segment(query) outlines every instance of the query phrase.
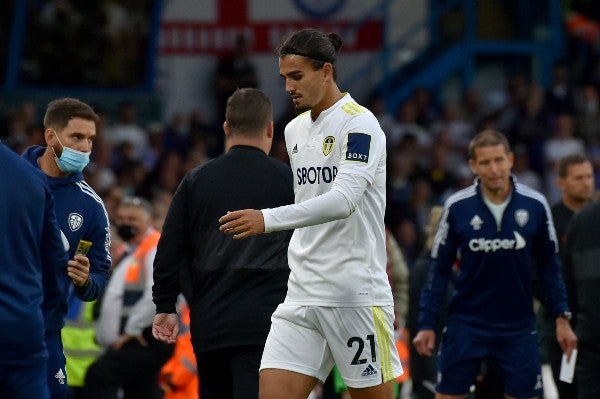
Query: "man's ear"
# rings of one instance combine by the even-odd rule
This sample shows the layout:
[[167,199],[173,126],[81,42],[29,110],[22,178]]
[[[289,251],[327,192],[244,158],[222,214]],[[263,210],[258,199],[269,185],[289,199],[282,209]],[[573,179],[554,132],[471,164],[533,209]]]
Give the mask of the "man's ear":
[[267,137],[270,139],[272,139],[274,134],[274,122],[272,121],[270,121],[267,126]]
[[327,62],[325,62],[322,68],[326,79],[330,79],[333,80],[333,66],[331,63]]
[[223,124],[223,128],[225,136],[228,138],[231,136],[231,133],[227,122],[225,121]]
[[44,134],[45,142],[49,145],[54,145],[53,141],[55,141],[56,137],[56,132],[53,130],[49,128],[47,128],[46,130],[45,128]]

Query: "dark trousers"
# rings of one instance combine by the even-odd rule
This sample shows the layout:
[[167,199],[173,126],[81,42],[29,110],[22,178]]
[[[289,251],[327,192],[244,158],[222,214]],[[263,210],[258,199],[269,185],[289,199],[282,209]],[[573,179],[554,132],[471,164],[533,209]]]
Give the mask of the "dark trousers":
[[4,365],[0,365],[0,398],[7,399],[37,398],[44,399],[49,399],[50,395],[47,380],[47,370],[46,363],[42,363],[37,365],[24,366]]
[[210,351],[195,352],[198,366],[198,372],[200,383],[200,398],[205,399],[258,399],[259,368],[264,346],[243,346],[231,347]]
[[600,399],[600,337],[591,337],[587,339],[581,337],[578,343],[578,353],[576,363],[576,370],[575,377],[578,383],[578,394],[577,399]]
[[48,353],[49,354],[47,363],[48,377],[48,385],[51,399],[66,399],[68,385],[66,373],[66,359],[64,354],[60,330],[59,331],[47,332],[45,336]]
[[143,335],[147,342],[147,347],[134,340],[130,341],[117,350],[110,348],[105,351],[89,368],[86,375],[84,391],[86,399],[116,399],[118,388],[123,389],[125,399],[162,399],[162,392],[158,384],[158,374],[163,364],[172,356],[174,345],[168,345],[154,339],[149,329],[145,329]]

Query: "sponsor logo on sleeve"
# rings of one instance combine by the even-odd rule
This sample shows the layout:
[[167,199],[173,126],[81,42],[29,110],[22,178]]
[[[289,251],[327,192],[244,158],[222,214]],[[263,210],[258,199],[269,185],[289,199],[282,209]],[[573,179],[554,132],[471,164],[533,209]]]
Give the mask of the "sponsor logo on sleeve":
[[363,133],[348,133],[348,148],[346,154],[346,160],[356,161],[357,162],[368,163],[369,157],[371,136],[367,134]]

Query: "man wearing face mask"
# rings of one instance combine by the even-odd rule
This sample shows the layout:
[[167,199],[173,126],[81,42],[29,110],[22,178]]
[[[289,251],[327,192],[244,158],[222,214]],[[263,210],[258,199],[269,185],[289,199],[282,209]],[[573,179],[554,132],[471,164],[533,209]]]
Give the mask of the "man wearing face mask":
[[162,394],[158,384],[158,374],[163,364],[170,358],[174,349],[174,345],[165,345],[152,336],[151,328],[155,312],[155,306],[152,300],[153,265],[160,234],[152,225],[152,209],[149,202],[139,197],[125,197],[116,209],[116,221],[118,233],[128,246],[125,256],[115,266],[103,297],[97,322],[96,341],[107,350],[89,367],[85,378],[84,397],[88,399],[105,398],[116,398],[118,389],[122,387],[125,399],[138,398],[161,398]]
[[[55,200],[55,211],[64,245],[70,259],[65,266],[63,278],[73,284],[63,284],[69,287],[69,292],[62,293],[69,304],[69,309],[74,308],[72,303],[80,303],[95,300],[105,288],[108,279],[111,260],[109,249],[110,241],[109,222],[103,202],[83,178],[82,171],[88,164],[93,141],[96,136],[96,123],[99,117],[88,104],[73,98],[60,98],[49,103],[44,118],[44,135],[47,147],[37,146],[28,147],[22,156],[34,166],[44,172]],[[67,312],[67,307],[46,306],[42,307],[47,316],[46,341],[49,353],[48,370],[48,381],[52,399],[64,399],[67,394],[67,374],[61,338],[61,332]],[[87,251],[78,251],[78,246],[81,240],[92,243]]]

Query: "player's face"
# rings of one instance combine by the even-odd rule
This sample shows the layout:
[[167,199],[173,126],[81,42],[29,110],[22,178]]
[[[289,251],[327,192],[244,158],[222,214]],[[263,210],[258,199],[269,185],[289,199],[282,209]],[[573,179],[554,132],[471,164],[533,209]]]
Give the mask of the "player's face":
[[563,178],[559,178],[558,181],[559,188],[563,191],[564,195],[570,198],[574,201],[584,203],[590,200],[594,192],[594,175],[592,166],[590,162],[584,162],[582,163],[570,165],[567,170],[567,175]]
[[80,118],[72,118],[64,128],[59,132],[55,132],[59,137],[57,141],[56,137],[51,137],[49,144],[53,146],[58,156],[60,156],[62,152],[62,145],[81,152],[90,152],[92,149],[93,142],[96,137],[96,126],[94,121],[92,121]]
[[484,191],[493,195],[497,195],[508,194],[510,187],[510,174],[513,164],[514,158],[512,152],[507,151],[503,145],[499,144],[497,145],[474,148],[474,153],[475,157],[469,161],[472,171],[480,178],[480,182]]
[[323,100],[326,90],[326,75],[323,68],[315,70],[306,57],[296,55],[285,55],[279,59],[279,64],[280,74],[283,78],[285,82],[285,90],[292,98],[293,103],[296,110],[301,112],[318,107]]

